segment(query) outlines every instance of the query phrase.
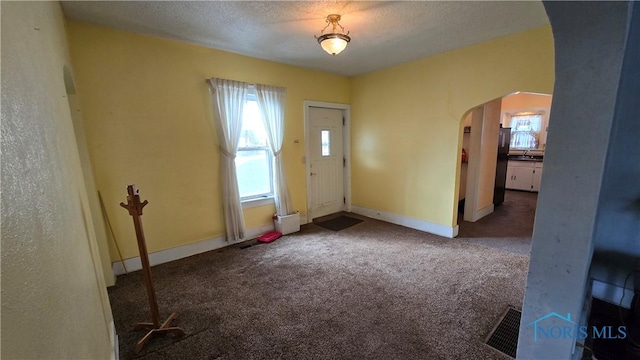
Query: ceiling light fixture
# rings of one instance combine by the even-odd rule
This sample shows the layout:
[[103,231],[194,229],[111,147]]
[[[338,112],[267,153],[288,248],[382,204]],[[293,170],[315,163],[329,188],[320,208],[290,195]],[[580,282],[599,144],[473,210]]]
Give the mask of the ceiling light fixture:
[[[341,19],[341,15],[335,14],[331,14],[327,16],[326,21],[327,25],[321,30],[321,36],[314,36],[323,49],[328,53],[332,55],[336,55],[343,51],[351,39],[348,35],[349,33],[344,34],[344,28],[338,23]],[[331,33],[323,34],[324,32],[331,24],[333,28]],[[343,32],[337,32],[338,26]]]

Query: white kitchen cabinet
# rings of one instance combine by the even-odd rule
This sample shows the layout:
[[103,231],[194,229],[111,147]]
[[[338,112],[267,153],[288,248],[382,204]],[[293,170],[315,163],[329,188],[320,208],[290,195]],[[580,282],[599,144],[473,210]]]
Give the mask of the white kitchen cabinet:
[[526,167],[517,166],[507,170],[507,177],[508,177],[505,188],[511,189],[531,191],[531,188],[533,180],[533,172],[532,168]]
[[532,191],[534,191],[538,192],[540,189],[541,179],[543,167],[543,163],[541,162],[536,162],[534,168],[533,178],[532,187]]
[[542,172],[542,162],[526,161],[508,161],[507,176],[505,188],[509,189],[529,191],[539,191],[540,185],[540,179]]

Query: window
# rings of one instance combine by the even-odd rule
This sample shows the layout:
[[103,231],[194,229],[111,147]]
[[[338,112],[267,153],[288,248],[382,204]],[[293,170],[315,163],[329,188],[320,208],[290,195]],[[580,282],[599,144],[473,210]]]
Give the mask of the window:
[[326,156],[330,156],[330,131],[328,130],[321,130],[321,156],[325,157]]
[[525,113],[521,114],[517,114],[511,115],[510,123],[511,131],[510,149],[524,149],[528,150],[537,149],[540,143],[540,134],[542,126],[542,114],[536,113]]
[[261,117],[255,95],[250,93],[245,102],[243,113],[243,118],[241,136],[235,161],[239,190],[241,201],[270,197],[274,195],[273,184],[272,154],[268,145],[266,132]]

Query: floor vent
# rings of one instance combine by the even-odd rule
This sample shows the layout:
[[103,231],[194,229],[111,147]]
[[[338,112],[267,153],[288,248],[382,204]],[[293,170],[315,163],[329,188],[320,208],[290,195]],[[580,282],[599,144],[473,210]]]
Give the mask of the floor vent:
[[509,308],[489,335],[486,342],[490,346],[507,355],[515,359],[516,356],[519,330],[521,315],[521,311],[514,308]]

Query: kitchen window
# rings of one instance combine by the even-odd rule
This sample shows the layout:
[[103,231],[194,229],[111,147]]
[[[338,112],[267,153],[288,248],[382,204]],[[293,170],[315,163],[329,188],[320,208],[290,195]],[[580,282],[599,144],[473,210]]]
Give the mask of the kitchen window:
[[267,136],[258,106],[255,94],[250,92],[246,99],[243,111],[242,130],[235,160],[240,197],[243,203],[260,199],[273,198],[274,193],[273,178],[273,156],[267,142]]
[[542,113],[519,113],[510,115],[509,125],[511,129],[510,149],[533,150],[539,148],[540,144],[543,119]]

